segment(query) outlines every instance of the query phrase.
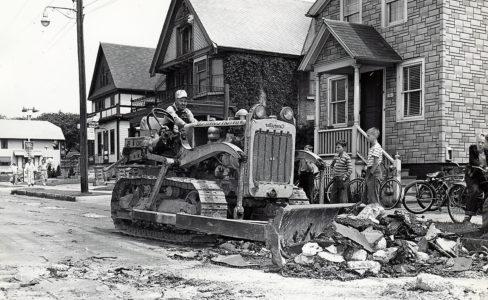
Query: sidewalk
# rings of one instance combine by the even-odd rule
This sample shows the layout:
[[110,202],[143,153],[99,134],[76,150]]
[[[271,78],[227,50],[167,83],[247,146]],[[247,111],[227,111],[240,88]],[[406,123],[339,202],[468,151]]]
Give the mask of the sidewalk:
[[28,187],[24,185],[17,185],[15,186],[9,183],[1,183],[0,188],[11,188],[11,194],[45,198],[67,201],[81,201],[90,199],[91,200],[99,200],[101,201],[110,200],[112,192],[109,186],[89,186],[89,193],[85,194],[81,193],[79,184],[62,184],[54,186],[42,186],[37,185],[33,187]]

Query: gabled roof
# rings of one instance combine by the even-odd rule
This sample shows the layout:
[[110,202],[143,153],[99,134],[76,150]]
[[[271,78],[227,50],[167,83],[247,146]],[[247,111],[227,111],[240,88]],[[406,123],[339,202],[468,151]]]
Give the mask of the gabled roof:
[[331,0],[318,0],[311,6],[306,15],[310,17],[315,17],[321,13],[325,7]]
[[331,33],[353,59],[367,61],[389,63],[400,62],[402,59],[373,26],[325,19],[324,22]]
[[88,98],[90,99],[96,96],[94,89],[97,76],[97,72],[103,56],[105,57],[113,79],[115,89],[139,91],[154,91],[156,86],[161,82],[161,75],[151,77],[149,72],[151,61],[154,55],[155,48],[150,48],[124,45],[107,43],[100,43],[90,89]]
[[313,64],[328,38],[334,37],[351,58],[359,62],[368,63],[376,63],[381,65],[386,64],[401,62],[402,58],[397,53],[376,30],[373,26],[325,19],[323,24],[319,30],[312,43],[310,49],[302,60],[298,70],[306,71],[310,69],[311,64]]
[[183,1],[195,16],[195,21],[201,23],[204,33],[215,47],[246,50],[280,54],[300,56],[310,24],[310,19],[304,15],[313,3],[309,0],[188,0],[172,0],[163,28],[153,62],[151,66],[151,73],[154,73],[159,58],[164,56],[167,45],[163,40],[170,38],[172,17]]
[[65,140],[65,138],[61,129],[61,128],[47,121],[29,120],[0,120],[0,139],[19,139],[52,140]]

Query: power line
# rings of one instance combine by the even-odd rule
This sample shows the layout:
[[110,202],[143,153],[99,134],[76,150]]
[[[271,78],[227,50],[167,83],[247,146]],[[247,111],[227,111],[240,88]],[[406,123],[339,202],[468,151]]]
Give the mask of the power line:
[[[113,4],[118,1],[120,0],[112,0],[108,2],[97,7],[96,7],[93,9],[89,11],[86,12],[88,13],[92,13],[96,11],[109,5]],[[97,1],[99,0],[95,0]]]
[[[53,42],[46,50],[46,52],[49,52],[61,39],[63,37],[73,28],[76,23],[76,21],[70,21],[69,23],[68,21],[58,33],[58,35]],[[70,25],[69,27],[67,26]]]

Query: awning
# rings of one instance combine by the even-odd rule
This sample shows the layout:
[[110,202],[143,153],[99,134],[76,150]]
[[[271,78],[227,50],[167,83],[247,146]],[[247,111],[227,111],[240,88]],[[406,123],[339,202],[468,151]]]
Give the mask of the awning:
[[27,152],[24,150],[14,150],[13,153],[14,151],[14,156],[19,156],[28,157]]

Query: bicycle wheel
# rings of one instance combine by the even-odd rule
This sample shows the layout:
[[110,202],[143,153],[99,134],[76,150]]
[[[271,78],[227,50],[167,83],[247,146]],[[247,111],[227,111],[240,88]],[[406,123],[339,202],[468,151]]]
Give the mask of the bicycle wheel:
[[464,184],[458,183],[454,183],[450,188],[448,192],[448,212],[450,217],[454,223],[462,223],[465,217],[466,203],[468,199],[468,193],[467,189]]
[[[443,205],[447,204],[448,198],[448,191],[449,187],[446,182],[442,181],[436,181],[432,183],[431,184],[432,189],[433,188],[435,192],[436,200],[432,206],[429,210],[430,211],[440,210]],[[419,203],[420,206],[423,203]]]
[[405,187],[404,192],[402,199],[403,205],[407,211],[415,214],[419,214],[424,212],[428,210],[433,205],[436,200],[435,193],[433,189],[429,184],[424,181],[414,181]]
[[401,199],[401,194],[402,190],[400,182],[396,179],[390,178],[383,183],[380,188],[379,197],[379,202],[384,208],[389,209],[395,208]]
[[357,178],[350,181],[347,187],[348,189],[348,202],[351,203],[357,203],[362,201],[362,199],[364,191],[364,179],[362,178]]
[[328,183],[324,189],[324,202],[327,203],[332,203],[331,198],[332,187],[335,181],[335,178],[332,178]]

